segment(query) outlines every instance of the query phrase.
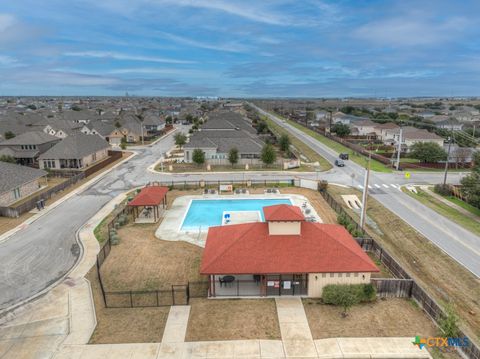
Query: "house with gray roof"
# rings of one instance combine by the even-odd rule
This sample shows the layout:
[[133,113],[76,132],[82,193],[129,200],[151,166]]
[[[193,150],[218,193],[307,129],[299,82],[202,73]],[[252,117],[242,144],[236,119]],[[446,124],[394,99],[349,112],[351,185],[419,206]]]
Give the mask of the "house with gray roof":
[[46,185],[46,179],[47,173],[46,171],[10,163],[0,161],[0,207],[6,207],[38,191]]
[[51,148],[61,141],[61,139],[41,131],[29,131],[21,134],[13,138],[0,142],[0,155],[4,155],[14,157],[18,164],[35,167],[38,165],[38,156]]
[[190,138],[188,143],[184,146],[184,160],[188,163],[192,163],[192,157],[194,149],[200,149],[204,152],[207,163],[214,164],[227,164],[229,150],[235,147],[238,151],[240,164],[255,164],[259,162],[260,156],[264,143],[257,135],[255,130],[247,120],[237,113],[233,116],[231,111],[222,111],[226,115],[222,119],[221,114],[209,116],[207,122],[203,124],[199,131],[193,133]]
[[96,163],[108,157],[108,151],[110,148],[110,144],[99,136],[78,133],[67,137],[39,157],[39,164],[41,169],[83,169]]

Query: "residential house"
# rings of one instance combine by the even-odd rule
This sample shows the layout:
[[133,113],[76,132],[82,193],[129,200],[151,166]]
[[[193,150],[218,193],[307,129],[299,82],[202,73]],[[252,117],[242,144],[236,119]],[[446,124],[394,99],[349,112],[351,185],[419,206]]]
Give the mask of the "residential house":
[[[432,143],[436,143],[442,147],[444,143],[444,138],[435,134],[424,129],[420,129],[413,127],[402,127],[402,141],[401,143],[402,151],[409,152],[412,146],[416,143],[422,142],[423,143],[428,142]],[[400,134],[400,129],[397,135],[396,133],[393,140],[396,146],[399,140]]]
[[349,115],[342,112],[337,112],[332,115],[332,124],[340,123],[348,125],[361,121],[368,120],[368,118],[355,116],[353,115]]
[[149,112],[144,115],[144,116],[142,124],[144,128],[145,134],[147,136],[154,136],[159,134],[165,127],[165,119],[160,116],[159,113],[153,112]]
[[0,155],[7,155],[15,158],[18,164],[34,167],[38,165],[38,156],[51,148],[62,140],[59,138],[40,131],[32,131],[23,133],[11,139],[0,142]]
[[392,122],[386,122],[388,123],[380,124],[376,124],[374,130],[377,136],[377,138],[386,143],[391,143],[394,139],[394,135],[398,133],[400,127],[394,123]]
[[0,161],[0,206],[6,207],[36,192],[46,185],[46,179],[47,173],[46,171],[10,163]]
[[237,148],[239,155],[239,164],[254,164],[258,163],[264,143],[257,135],[255,129],[240,114],[229,111],[209,115],[209,119],[202,126],[199,130],[191,135],[189,141],[184,147],[184,158],[185,162],[189,163],[193,162],[192,158],[194,149],[200,149],[204,152],[207,163],[214,164],[228,164],[228,154],[231,148]]
[[45,169],[83,169],[108,157],[108,151],[110,148],[110,144],[99,136],[86,135],[82,133],[80,133],[67,137],[39,157],[40,168]]
[[82,130],[83,133],[91,135],[97,135],[109,142],[110,138],[109,137],[110,134],[115,131],[115,127],[111,122],[107,122],[99,120],[95,120],[97,121],[90,121]]
[[[264,296],[297,295],[313,297],[320,297],[325,286],[329,284],[355,284],[370,283],[371,273],[380,271],[344,227],[339,225],[315,223],[306,221],[299,207],[288,205],[276,205],[263,208],[265,222],[259,222],[210,227],[208,233],[202,259],[200,273],[209,277],[209,296]],[[234,285],[222,285],[228,282]]]
[[377,125],[379,124],[368,119],[364,120],[356,121],[350,124],[350,126],[354,131],[356,133],[360,136],[375,136],[376,134],[375,129]]

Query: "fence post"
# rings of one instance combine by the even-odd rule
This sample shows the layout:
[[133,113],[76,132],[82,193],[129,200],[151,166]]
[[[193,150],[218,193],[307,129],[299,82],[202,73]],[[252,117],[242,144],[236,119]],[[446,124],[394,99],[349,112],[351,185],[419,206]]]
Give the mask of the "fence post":
[[159,296],[159,292],[157,289],[156,294],[156,305],[158,308],[159,304],[159,299],[158,294]]
[[175,298],[174,291],[174,287],[172,284],[171,288],[172,300],[172,305],[175,305]]
[[130,293],[130,302],[131,308],[133,308],[133,304],[132,291],[128,292]]

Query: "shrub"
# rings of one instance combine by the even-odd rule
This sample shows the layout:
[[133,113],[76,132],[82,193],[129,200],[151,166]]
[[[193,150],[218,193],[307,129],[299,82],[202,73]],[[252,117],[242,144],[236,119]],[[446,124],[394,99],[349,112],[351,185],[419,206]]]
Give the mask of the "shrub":
[[114,224],[114,228],[117,229],[120,227],[120,224],[117,220]]
[[120,237],[116,234],[112,236],[110,241],[112,245],[117,245],[119,243],[120,239]]
[[449,185],[437,184],[434,187],[434,192],[443,196],[446,196],[451,195],[451,191]]
[[458,326],[459,322],[459,318],[452,303],[448,303],[445,307],[445,314],[439,321],[439,326],[441,331],[444,336],[449,337],[457,337],[459,333],[459,328]]
[[329,304],[343,307],[342,315],[346,316],[349,309],[353,305],[364,302],[370,302],[376,299],[376,288],[371,284],[336,285],[335,283],[331,285],[328,285],[323,288],[322,299],[325,304]]

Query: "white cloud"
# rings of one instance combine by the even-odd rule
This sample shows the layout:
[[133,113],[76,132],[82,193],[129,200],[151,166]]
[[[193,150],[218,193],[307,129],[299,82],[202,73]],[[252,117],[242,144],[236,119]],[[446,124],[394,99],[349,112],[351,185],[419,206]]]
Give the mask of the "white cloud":
[[0,13],[0,32],[1,32],[12,26],[17,23],[17,22],[16,18],[12,15],[8,14]]
[[15,58],[8,56],[4,55],[0,55],[0,65],[7,66],[17,64],[18,62]]
[[406,14],[403,16],[372,22],[362,26],[353,32],[355,37],[375,43],[390,46],[423,46],[434,45],[446,42],[451,41],[462,31],[466,28],[468,22],[465,18],[459,17],[454,17],[441,22],[437,22],[423,16],[411,16],[411,14]]
[[233,42],[226,44],[213,44],[195,40],[181,36],[176,35],[165,32],[157,32],[158,35],[163,38],[177,43],[199,48],[227,52],[242,53],[251,51],[251,48],[245,45]]
[[67,52],[63,54],[64,56],[77,57],[102,58],[108,58],[118,60],[138,61],[149,62],[167,63],[182,64],[190,64],[195,63],[195,61],[174,59],[170,58],[160,57],[133,55],[120,53],[116,52],[102,51],[82,51],[78,52]]

